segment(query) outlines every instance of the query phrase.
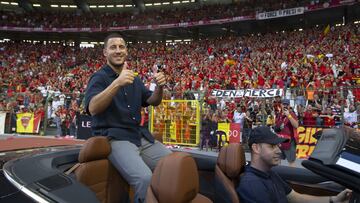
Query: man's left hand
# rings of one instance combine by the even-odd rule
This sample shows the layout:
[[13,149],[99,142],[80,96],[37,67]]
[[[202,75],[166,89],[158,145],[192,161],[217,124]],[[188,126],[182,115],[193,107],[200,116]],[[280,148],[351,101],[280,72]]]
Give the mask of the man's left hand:
[[154,78],[156,82],[157,86],[162,87],[166,84],[166,79],[163,73],[161,72],[159,72],[155,74],[154,77]]

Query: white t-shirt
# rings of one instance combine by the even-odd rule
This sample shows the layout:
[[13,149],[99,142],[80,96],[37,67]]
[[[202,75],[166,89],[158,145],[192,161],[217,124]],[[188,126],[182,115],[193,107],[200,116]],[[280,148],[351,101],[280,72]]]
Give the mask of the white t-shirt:
[[218,107],[223,110],[226,106],[226,103],[224,99],[221,99],[219,103],[218,104],[219,106]]
[[345,122],[350,123],[357,123],[357,112],[355,111],[353,112],[345,112],[344,114],[344,118]]
[[281,68],[282,70],[286,69],[288,65],[287,64],[285,61],[283,63],[282,61]]
[[235,123],[239,123],[241,127],[243,126],[245,115],[245,113],[243,112],[234,111],[233,119]]

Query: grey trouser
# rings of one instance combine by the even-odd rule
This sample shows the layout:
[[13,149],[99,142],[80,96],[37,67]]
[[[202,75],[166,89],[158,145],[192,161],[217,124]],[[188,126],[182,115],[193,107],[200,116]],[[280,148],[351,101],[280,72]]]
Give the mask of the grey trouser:
[[286,150],[283,150],[283,154],[289,163],[291,163],[295,161],[296,159],[296,142],[294,138],[291,138],[291,145],[290,149]]
[[147,189],[150,184],[152,174],[152,170],[154,170],[157,163],[161,158],[171,153],[171,151],[165,147],[161,142],[155,141],[155,143],[151,143],[142,137],[140,147],[138,147],[134,144],[128,141],[123,141],[111,140],[111,146],[112,150],[108,158],[117,169],[127,182],[134,188],[135,192],[135,203],[144,202],[146,194]]

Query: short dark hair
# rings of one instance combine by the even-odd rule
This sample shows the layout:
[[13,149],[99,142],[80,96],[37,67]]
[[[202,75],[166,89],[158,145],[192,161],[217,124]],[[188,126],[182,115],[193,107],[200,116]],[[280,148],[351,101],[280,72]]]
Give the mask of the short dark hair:
[[109,39],[114,38],[122,38],[124,40],[123,36],[117,33],[112,33],[108,35],[104,40],[104,48],[106,48],[107,44],[108,43]]

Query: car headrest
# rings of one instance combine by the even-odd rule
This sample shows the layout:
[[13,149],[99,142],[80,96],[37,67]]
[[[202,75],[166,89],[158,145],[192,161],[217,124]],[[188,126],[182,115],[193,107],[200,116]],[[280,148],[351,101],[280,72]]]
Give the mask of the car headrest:
[[107,158],[111,151],[111,147],[107,138],[108,137],[100,136],[95,136],[97,137],[92,137],[87,140],[80,151],[79,156],[78,158],[80,163],[88,162],[97,160],[106,159],[108,159]]
[[225,175],[231,179],[236,178],[238,178],[240,174],[244,169],[246,161],[243,147],[238,143],[232,143],[227,146],[222,148],[219,154],[217,161],[218,166],[220,167],[221,171],[223,171]]
[[156,198],[160,203],[164,202],[179,203],[185,202],[189,202],[194,199],[197,194],[199,190],[199,178],[196,164],[193,158],[189,154],[182,152],[175,152],[161,159],[158,164],[154,171],[151,182],[150,186]]

